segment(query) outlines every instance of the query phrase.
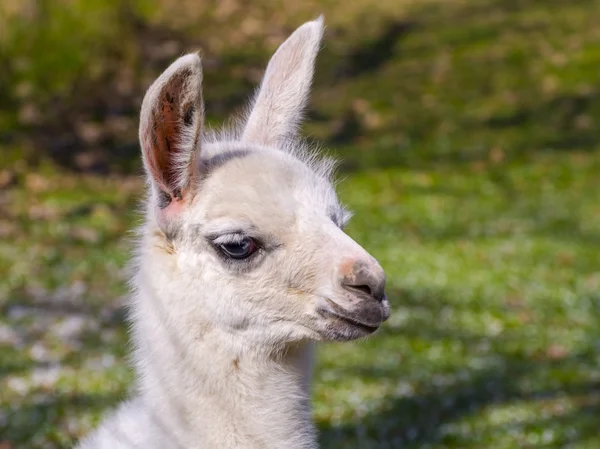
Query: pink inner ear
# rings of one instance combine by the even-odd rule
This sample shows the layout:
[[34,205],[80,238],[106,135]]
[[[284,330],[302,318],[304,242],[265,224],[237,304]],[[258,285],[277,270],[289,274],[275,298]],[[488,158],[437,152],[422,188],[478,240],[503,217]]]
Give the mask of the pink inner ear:
[[154,179],[162,190],[173,199],[181,197],[181,192],[179,188],[182,183],[181,177],[190,174],[180,172],[181,167],[177,167],[185,152],[190,152],[190,163],[194,155],[193,148],[185,148],[182,133],[184,122],[190,125],[194,110],[193,103],[183,104],[181,96],[186,77],[193,75],[184,71],[175,75],[161,91],[154,110],[152,111],[151,148],[147,158],[149,168]]

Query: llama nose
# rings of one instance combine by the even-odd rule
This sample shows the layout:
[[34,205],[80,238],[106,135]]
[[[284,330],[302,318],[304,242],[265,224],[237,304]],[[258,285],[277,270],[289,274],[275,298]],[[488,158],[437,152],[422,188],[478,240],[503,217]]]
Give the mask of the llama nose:
[[382,268],[376,263],[368,263],[361,261],[356,261],[344,275],[341,282],[344,288],[355,293],[362,293],[371,297],[380,302],[386,300],[385,289],[386,277]]

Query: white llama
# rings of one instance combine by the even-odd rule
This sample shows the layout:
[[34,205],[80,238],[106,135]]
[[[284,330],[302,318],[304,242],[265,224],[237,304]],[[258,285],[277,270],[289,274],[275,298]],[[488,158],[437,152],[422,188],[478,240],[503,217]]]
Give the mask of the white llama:
[[132,301],[130,306],[137,387],[134,398],[125,403],[78,446],[82,449],[177,448],[230,449],[317,448],[316,433],[312,422],[309,395],[313,341],[346,341],[372,334],[389,315],[389,306],[384,292],[385,275],[377,261],[341,230],[350,216],[338,202],[331,180],[331,162],[319,160],[294,138],[309,91],[323,29],[322,18],[302,25],[273,55],[248,116],[237,133],[207,135],[203,128],[202,72],[200,59],[196,53],[181,57],[156,80],[146,94],[141,111],[140,138],[149,191],[145,221],[141,233]]

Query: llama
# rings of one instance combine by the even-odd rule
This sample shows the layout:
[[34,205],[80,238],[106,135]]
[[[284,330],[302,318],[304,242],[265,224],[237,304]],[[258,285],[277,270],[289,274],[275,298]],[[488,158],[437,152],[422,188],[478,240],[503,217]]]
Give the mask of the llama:
[[203,127],[202,73],[200,57],[193,53],[179,58],[151,85],[142,103],[139,138],[148,182],[145,222],[141,228],[130,309],[137,391],[80,444],[79,449],[226,448],[263,449],[282,448],[317,448],[316,433],[311,417],[309,389],[314,341],[348,341],[372,334],[389,315],[384,272],[375,259],[342,231],[350,215],[339,203],[332,183],[332,163],[318,157],[295,137],[312,80],[314,64],[323,33],[323,19],[302,24],[279,48],[269,63],[253,104],[237,132],[206,133]]

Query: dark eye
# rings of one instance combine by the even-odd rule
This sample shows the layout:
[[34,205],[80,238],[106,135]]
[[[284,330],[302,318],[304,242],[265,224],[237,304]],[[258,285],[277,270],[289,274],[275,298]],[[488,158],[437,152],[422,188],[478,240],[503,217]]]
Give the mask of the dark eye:
[[244,259],[250,256],[256,251],[257,247],[253,239],[246,237],[241,240],[241,241],[233,243],[227,243],[219,245],[223,253],[227,256],[233,259]]

